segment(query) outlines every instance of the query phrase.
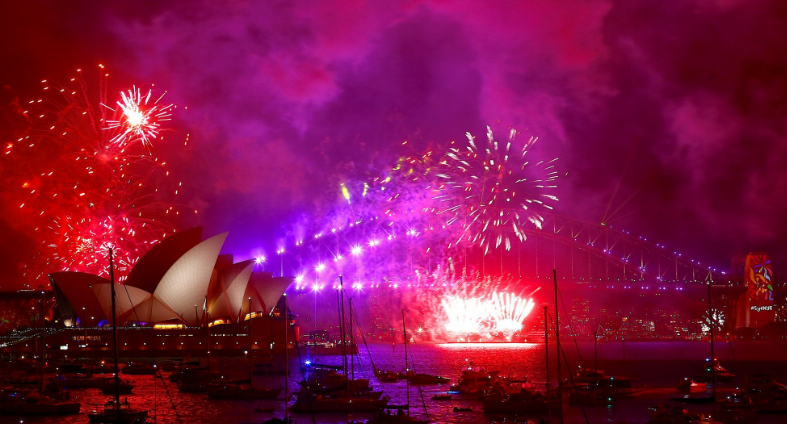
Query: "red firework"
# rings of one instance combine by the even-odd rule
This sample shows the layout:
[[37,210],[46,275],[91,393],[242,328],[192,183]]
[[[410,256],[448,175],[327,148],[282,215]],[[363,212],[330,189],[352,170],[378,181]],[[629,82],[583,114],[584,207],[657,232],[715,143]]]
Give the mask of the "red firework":
[[118,255],[119,273],[121,281],[136,260],[154,244],[176,230],[167,218],[179,213],[175,207],[165,202],[178,193],[181,184],[169,181],[166,163],[151,154],[151,140],[160,138],[162,120],[168,120],[173,106],[159,104],[161,97],[152,102],[152,90],[144,94],[137,88],[121,93],[117,108],[106,107],[108,75],[100,64],[97,88],[86,83],[81,74],[62,87],[42,80],[44,96],[22,105],[20,112],[27,120],[28,127],[22,136],[6,144],[2,173],[5,181],[11,184],[10,200],[15,204],[15,226],[39,244],[27,268],[26,277],[32,280],[44,279],[47,273],[62,270],[82,271],[102,275],[108,271],[101,248],[113,245]]

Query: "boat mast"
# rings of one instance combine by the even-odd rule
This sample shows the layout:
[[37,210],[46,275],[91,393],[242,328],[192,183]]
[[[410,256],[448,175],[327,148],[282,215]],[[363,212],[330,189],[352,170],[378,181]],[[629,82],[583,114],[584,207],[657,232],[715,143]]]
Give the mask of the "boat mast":
[[351,380],[355,381],[354,380],[354,353],[353,349],[354,343],[353,324],[353,318],[352,299],[348,295],[349,309],[349,322],[350,344],[350,372]]
[[557,373],[558,395],[559,422],[563,424],[562,397],[561,365],[561,351],[559,333],[559,324],[558,289],[556,273],[556,269],[553,269],[554,294],[555,298],[555,328],[557,348]]
[[284,350],[285,364],[285,376],[284,380],[285,382],[285,423],[287,423],[289,419],[289,387],[288,380],[289,376],[288,351],[288,333],[289,325],[286,293],[283,293],[283,303],[284,325]]
[[339,295],[339,304],[340,332],[342,351],[342,357],[343,361],[342,363],[344,376],[347,383],[346,386],[346,394],[348,398],[350,394],[350,381],[348,377],[347,368],[346,336],[345,317],[344,311],[343,290],[343,279],[342,275],[339,275],[340,284]]
[[544,306],[544,324],[545,348],[546,376],[545,393],[545,397],[547,400],[549,418],[549,422],[552,422],[552,409],[549,405],[550,376],[549,369],[549,360],[548,337],[548,306]]
[[253,348],[252,341],[252,322],[253,324],[252,315],[252,298],[248,296],[249,306],[249,323],[248,327],[249,331],[248,353],[249,361],[249,370],[250,380],[251,380],[250,384],[253,388],[253,355],[252,346]]
[[714,336],[715,318],[712,310],[711,287],[711,281],[709,281],[707,285],[708,295],[708,302],[709,326],[711,357],[712,386],[712,397],[713,413],[715,417],[716,411],[716,360],[714,354]]
[[115,389],[115,409],[117,422],[120,422],[120,412],[119,389],[119,373],[118,360],[117,337],[116,314],[116,305],[113,258],[113,248],[110,247],[108,251],[109,253],[109,263],[110,267],[109,271],[110,275],[111,302],[112,316],[113,342]]
[[405,372],[407,400],[408,412],[409,416],[409,408],[410,394],[409,390],[410,380],[408,360],[408,354],[407,349],[408,343],[404,313],[404,310],[401,310],[403,326],[404,345],[405,363]]
[[42,290],[41,291],[41,306],[40,310],[41,318],[41,337],[40,335],[41,343],[41,372],[40,395],[43,396],[44,394],[44,378],[46,362],[45,361],[45,347],[46,349],[45,341],[46,329],[45,324],[44,311],[45,301],[43,287],[39,286]]

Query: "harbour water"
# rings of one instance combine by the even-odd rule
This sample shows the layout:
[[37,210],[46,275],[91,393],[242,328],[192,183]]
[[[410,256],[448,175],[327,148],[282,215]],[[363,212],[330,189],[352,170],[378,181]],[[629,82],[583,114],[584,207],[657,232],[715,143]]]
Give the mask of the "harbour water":
[[[590,423],[646,423],[648,416],[648,408],[667,401],[680,379],[697,373],[708,354],[707,342],[640,342],[636,343],[602,343],[598,345],[597,366],[610,374],[633,378],[635,387],[644,389],[642,394],[631,398],[616,400],[611,406],[565,407],[566,423],[585,423],[585,415]],[[149,376],[127,376],[137,384],[132,395],[127,398],[136,406],[150,410],[150,416],[160,423],[207,423],[230,424],[263,422],[271,417],[282,417],[284,409],[283,393],[279,400],[265,401],[210,400],[206,395],[180,393],[174,383]],[[491,370],[499,370],[502,376],[526,377],[535,389],[543,389],[546,377],[544,344],[502,344],[414,344],[410,346],[415,371],[449,377],[455,382],[462,368],[471,364]],[[735,384],[719,387],[728,391],[752,374],[768,374],[781,382],[787,381],[787,358],[783,357],[787,344],[774,342],[751,342],[736,344],[717,343],[717,356],[729,371],[736,374]],[[481,403],[475,396],[455,395],[451,401],[431,401],[433,394],[447,392],[448,385],[434,386],[410,387],[411,414],[423,415],[427,412],[433,423],[490,423],[492,418],[484,415]],[[369,378],[373,385],[381,389],[398,405],[407,401],[406,382],[381,384],[373,376],[372,360],[378,369],[404,371],[403,345],[371,344],[368,352],[362,345],[360,355],[355,360],[355,373],[357,378]],[[565,344],[566,359],[573,371],[582,361],[586,367],[594,367],[594,344]],[[346,414],[293,414],[295,423],[346,423],[348,419],[365,420],[369,414],[357,413],[350,417]],[[87,423],[84,413],[76,416],[48,417],[0,417],[3,423]],[[105,402],[109,397],[95,389],[73,390],[71,394],[83,404],[83,413],[92,404]],[[213,366],[242,375],[248,368],[248,361],[225,358],[220,361],[214,359]],[[290,390],[295,392],[302,377],[298,358],[292,358],[289,380]],[[308,352],[302,351],[300,360],[340,366],[342,358],[338,356],[309,357]],[[254,376],[256,386],[283,387],[284,376]],[[787,422],[787,415],[757,415],[753,423],[771,424]],[[554,382],[556,367],[554,345],[550,345],[550,373]],[[275,406],[277,411],[270,413],[255,413],[257,406]],[[686,406],[691,411],[709,411],[711,406]],[[466,412],[453,412],[455,406],[473,408]],[[565,379],[566,369],[563,363],[563,375]]]

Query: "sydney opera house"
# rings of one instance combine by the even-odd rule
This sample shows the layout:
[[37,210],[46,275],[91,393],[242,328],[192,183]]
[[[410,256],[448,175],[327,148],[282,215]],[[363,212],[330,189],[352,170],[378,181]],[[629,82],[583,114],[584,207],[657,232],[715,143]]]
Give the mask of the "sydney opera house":
[[[289,318],[286,324],[279,303],[292,278],[274,277],[269,273],[254,270],[254,259],[233,263],[233,255],[219,255],[227,232],[202,240],[202,228],[197,227],[173,235],[155,246],[138,261],[122,283],[115,283],[116,315],[120,356],[133,357],[156,356],[160,357],[209,354],[220,355],[260,355],[282,350],[285,325],[297,333],[297,329]],[[111,324],[111,282],[99,276],[78,272],[57,272],[50,275],[56,303],[54,319],[59,325],[45,338],[47,355],[74,357],[89,353],[100,356],[111,355],[112,337]],[[12,348],[17,354],[36,349],[32,341],[27,344],[17,344]]]

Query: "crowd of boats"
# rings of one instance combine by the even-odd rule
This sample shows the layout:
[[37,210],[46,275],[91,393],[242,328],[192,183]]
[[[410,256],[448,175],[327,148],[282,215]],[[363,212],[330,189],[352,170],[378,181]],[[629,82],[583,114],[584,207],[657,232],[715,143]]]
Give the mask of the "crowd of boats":
[[[356,376],[353,320],[345,321],[344,299],[340,296],[340,341],[337,351],[342,357],[341,365],[313,364],[305,360],[301,365],[302,379],[292,394],[288,383],[289,362],[286,348],[283,369],[276,367],[272,356],[265,362],[251,354],[244,359],[248,366],[244,376],[230,375],[213,368],[209,357],[206,364],[200,361],[174,360],[161,362],[130,362],[120,366],[115,341],[113,362],[63,361],[48,365],[42,360],[16,360],[0,364],[0,414],[18,416],[86,413],[90,423],[142,423],[147,419],[149,411],[137,408],[126,399],[121,402],[120,396],[134,393],[134,382],[123,375],[145,375],[168,380],[182,392],[203,394],[208,399],[246,400],[283,400],[284,408],[281,418],[269,418],[265,423],[292,423],[291,411],[306,414],[337,413],[368,413],[372,417],[364,421],[349,420],[354,424],[406,423],[416,424],[433,422],[423,396],[422,386],[438,385],[433,401],[453,402],[455,396],[463,402],[452,406],[455,413],[473,412],[474,407],[467,402],[479,402],[483,412],[493,420],[538,420],[542,422],[561,420],[565,403],[581,407],[604,406],[632,397],[648,398],[647,389],[634,387],[630,378],[608,375],[600,370],[581,367],[561,378],[559,353],[556,386],[550,383],[548,344],[546,355],[547,382],[534,384],[525,376],[502,375],[500,371],[469,363],[462,368],[455,382],[449,377],[417,372],[408,351],[408,336],[402,312],[402,335],[404,339],[403,372],[372,368],[378,385],[361,375]],[[683,423],[687,424],[744,423],[752,420],[755,414],[787,412],[787,387],[764,374],[747,378],[742,388],[735,388],[736,376],[729,372],[715,359],[709,359],[700,372],[677,383],[670,401],[652,407],[648,424]],[[102,404],[89,406],[87,411],[81,411],[83,405],[71,398],[72,391],[97,389],[113,398]],[[394,404],[384,390],[386,385],[401,381],[406,383],[406,403]],[[282,383],[268,388],[255,383],[254,373],[283,374]],[[713,413],[692,413],[687,410],[691,404],[711,403]],[[421,412],[412,413],[416,408],[410,398],[410,386],[417,388],[421,396]],[[259,405],[255,412],[280,413],[275,406]],[[284,344],[288,347],[289,319],[285,319]],[[353,317],[351,299],[347,316]],[[560,353],[559,335],[556,334],[557,346]],[[287,310],[285,295],[283,309]]]
[[[537,389],[526,377],[504,376],[501,372],[471,363],[461,369],[457,378],[419,373],[410,368],[403,372],[374,369],[375,382],[355,376],[353,370],[339,366],[312,364],[304,367],[304,376],[293,393],[294,400],[286,399],[290,411],[304,413],[372,413],[367,423],[425,423],[430,421],[428,411],[410,414],[411,404],[392,404],[384,389],[387,384],[404,382],[415,387],[434,385],[432,400],[445,402],[462,401],[452,407],[454,412],[462,413],[480,409],[494,419],[513,416],[539,419],[560,413],[561,401],[580,406],[603,406],[632,397],[649,397],[648,389],[634,387],[630,378],[609,375],[600,370],[580,368],[562,382],[561,389],[554,387]],[[97,415],[113,415],[116,404],[91,405],[88,411],[81,411],[80,403],[70,398],[76,391],[93,389],[112,395],[119,386],[121,394],[133,394],[134,383],[123,375],[152,375],[166,378],[182,392],[203,394],[209,399],[264,400],[281,399],[284,387],[262,387],[252,384],[253,370],[244,378],[231,378],[197,361],[165,361],[161,365],[131,362],[120,367],[120,381],[115,380],[113,368],[104,363],[62,362],[44,367],[44,374],[29,361],[4,362],[0,392],[0,414],[17,416],[89,413],[97,416],[90,422],[108,422]],[[787,387],[766,375],[750,375],[741,386],[735,385],[736,378],[717,361],[710,361],[700,372],[677,383],[669,401],[652,407],[648,424],[683,423],[707,424],[711,423],[752,422],[756,413],[787,413]],[[135,418],[118,422],[144,422],[146,411],[137,411],[125,401],[119,403],[119,410],[127,415],[133,412]],[[715,403],[714,413],[691,413],[692,404]],[[256,412],[277,413],[277,408],[269,404],[257,407]],[[710,391],[715,372],[719,396],[713,398]],[[42,382],[40,375],[47,376]]]

